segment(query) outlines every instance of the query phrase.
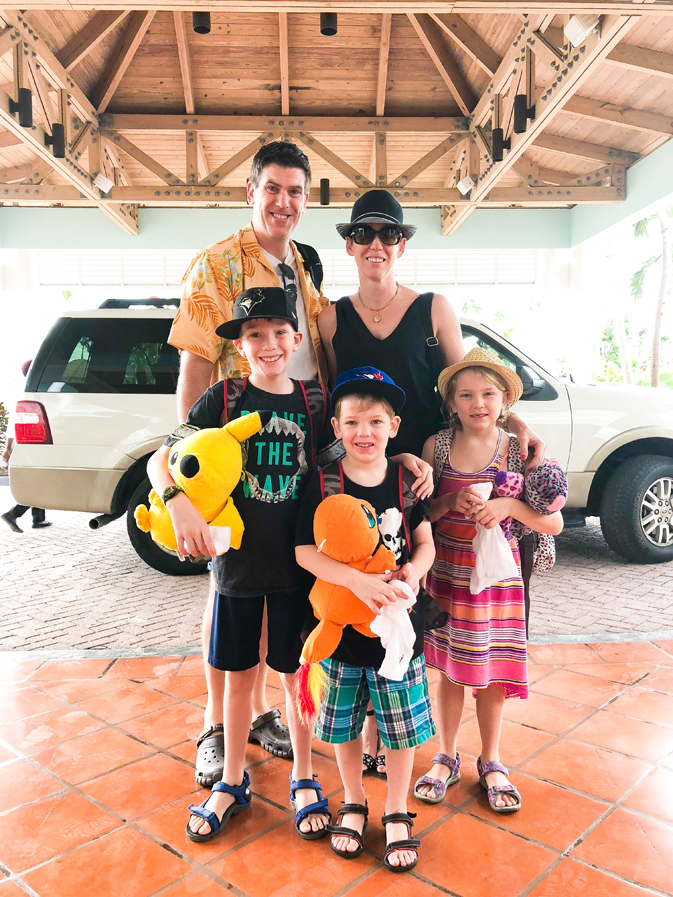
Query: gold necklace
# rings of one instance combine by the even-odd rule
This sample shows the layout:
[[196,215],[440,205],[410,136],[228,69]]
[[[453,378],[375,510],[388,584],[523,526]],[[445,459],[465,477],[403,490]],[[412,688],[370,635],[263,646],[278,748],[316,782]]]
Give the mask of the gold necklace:
[[389,306],[397,296],[399,292],[400,286],[398,282],[396,282],[396,290],[393,296],[382,306],[378,308],[371,307],[365,303],[360,294],[360,290],[358,288],[357,295],[359,300],[363,307],[371,311],[375,312],[373,319],[375,323],[379,323],[382,318],[380,312]]

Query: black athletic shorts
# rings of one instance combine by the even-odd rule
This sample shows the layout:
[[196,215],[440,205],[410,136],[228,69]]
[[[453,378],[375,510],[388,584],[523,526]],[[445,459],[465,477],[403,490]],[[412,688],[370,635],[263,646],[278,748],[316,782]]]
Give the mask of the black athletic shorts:
[[311,608],[306,589],[299,592],[276,592],[267,596],[245,597],[231,597],[215,592],[208,663],[215,668],[226,671],[242,671],[250,669],[260,663],[259,650],[264,608],[266,601],[268,628],[268,647],[266,660],[269,666],[278,672],[292,674],[298,669],[303,644],[300,636],[307,615]]

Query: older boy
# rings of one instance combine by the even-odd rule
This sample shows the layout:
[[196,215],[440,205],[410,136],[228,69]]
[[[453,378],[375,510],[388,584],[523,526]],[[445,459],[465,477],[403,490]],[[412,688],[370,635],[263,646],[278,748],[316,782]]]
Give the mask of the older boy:
[[147,468],[156,491],[164,493],[181,554],[216,554],[205,522],[183,493],[176,493],[166,466],[171,443],[195,429],[219,426],[221,421],[255,411],[266,412],[267,425],[248,442],[245,476],[232,495],[246,527],[241,548],[216,557],[212,563],[216,589],[208,661],[213,668],[228,672],[224,698],[224,768],[222,781],[214,784],[210,797],[199,807],[192,806],[186,833],[193,841],[209,841],[236,815],[250,806],[250,779],[244,770],[246,745],[252,713],[252,694],[260,660],[259,649],[265,607],[268,621],[268,664],[278,671],[286,691],[286,707],[294,760],[291,782],[291,802],[297,812],[295,822],[299,837],[313,839],[325,835],[329,814],[319,783],[313,781],[311,758],[311,733],[298,721],[292,693],[292,676],[299,664],[302,626],[308,611],[309,579],[293,560],[293,537],[301,495],[315,461],[325,415],[325,393],[317,381],[292,381],[288,375],[289,363],[301,344],[295,300],[282,288],[266,287],[244,291],[236,301],[232,320],[217,327],[218,335],[234,341],[237,350],[252,369],[248,380],[223,381],[208,388],[192,408],[185,422],[153,457]]
[[[343,373],[337,380],[332,398],[334,411],[332,422],[336,436],[342,439],[347,456],[323,469],[321,477],[314,477],[303,500],[295,541],[298,564],[323,580],[348,588],[375,612],[401,596],[388,579],[402,579],[418,594],[420,581],[434,561],[434,546],[425,502],[404,501],[414,477],[385,456],[388,440],[396,435],[406,394],[384,373],[373,368],[358,368]],[[385,654],[379,639],[366,637],[346,626],[340,644],[329,660],[324,662],[328,682],[316,729],[319,739],[335,744],[335,753],[345,791],[345,804],[338,814],[338,825],[329,827],[334,852],[347,859],[360,855],[368,811],[362,783],[362,749],[360,736],[370,695],[386,749],[388,790],[384,818],[387,843],[384,862],[393,871],[408,871],[417,863],[419,841],[410,838],[412,823],[406,807],[415,747],[434,735],[423,656],[423,616],[420,608],[411,614],[416,636],[414,656],[402,681],[387,680],[377,673]],[[343,492],[370,502],[377,512],[382,539],[388,536],[398,563],[398,571],[386,577],[362,573],[317,551],[313,535],[313,515],[323,496],[320,482],[341,482]],[[390,532],[390,520],[396,520],[395,532]]]

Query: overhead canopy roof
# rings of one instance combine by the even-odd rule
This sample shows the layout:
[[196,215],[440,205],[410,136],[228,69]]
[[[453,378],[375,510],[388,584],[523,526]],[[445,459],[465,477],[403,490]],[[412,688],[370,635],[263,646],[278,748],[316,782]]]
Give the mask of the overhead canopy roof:
[[[314,177],[310,203],[320,205],[319,179],[329,179],[329,204],[347,206],[372,185],[387,187],[404,205],[442,207],[444,233],[452,234],[475,208],[571,207],[581,203],[619,203],[625,198],[626,169],[673,137],[673,1],[591,3],[460,0],[453,2],[330,2],[251,0],[245,2],[163,3],[148,11],[146,3],[36,2],[21,0],[21,11],[5,5],[0,15],[6,24],[0,42],[0,202],[27,205],[97,206],[129,233],[137,232],[137,206],[244,206],[244,186],[251,156],[267,140],[296,140],[308,154]],[[599,26],[574,48],[562,30],[571,15],[596,16]],[[193,33],[191,11],[210,10],[211,33]],[[338,13],[337,35],[320,35],[320,10]],[[17,108],[20,87],[32,93],[33,127],[25,127],[26,107]],[[105,195],[92,181],[100,172],[114,184]],[[468,174],[475,184],[464,196],[456,186]],[[57,157],[62,133],[65,157]]]

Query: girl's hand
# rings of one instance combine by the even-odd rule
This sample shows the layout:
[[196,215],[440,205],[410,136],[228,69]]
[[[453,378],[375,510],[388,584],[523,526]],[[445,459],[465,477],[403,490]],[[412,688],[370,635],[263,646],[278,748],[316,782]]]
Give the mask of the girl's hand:
[[412,564],[409,561],[392,575],[391,580],[399,580],[407,583],[407,584],[417,596],[420,584],[419,579],[415,572]]
[[391,459],[403,466],[418,478],[415,481],[412,485],[413,490],[419,499],[425,499],[432,495],[434,489],[433,474],[433,469],[431,465],[417,456],[410,453],[402,453]]
[[353,576],[349,586],[351,590],[371,611],[377,615],[381,614],[381,608],[398,600],[402,600],[402,596],[391,586],[387,583],[392,577],[390,573],[380,574],[369,574],[353,571]]
[[511,499],[506,497],[492,499],[487,501],[482,508],[474,508],[467,514],[475,523],[479,523],[487,529],[491,529],[511,515]]
[[208,525],[202,515],[197,511],[184,493],[180,493],[170,499],[166,506],[171,517],[176,538],[177,550],[180,555],[191,555],[196,557],[203,555],[215,557],[217,553],[212,541]]
[[472,516],[475,510],[482,509],[486,503],[481,497],[469,487],[463,487],[457,492],[451,494],[453,499],[452,505],[452,509],[459,513],[463,513],[466,516]]

